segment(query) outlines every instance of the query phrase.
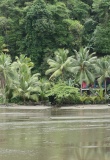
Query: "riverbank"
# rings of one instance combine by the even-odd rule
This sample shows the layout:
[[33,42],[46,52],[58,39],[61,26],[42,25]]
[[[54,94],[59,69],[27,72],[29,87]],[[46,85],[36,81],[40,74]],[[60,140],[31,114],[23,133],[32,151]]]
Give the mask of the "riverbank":
[[107,104],[96,104],[92,105],[94,104],[91,104],[87,105],[83,105],[69,106],[62,106],[61,109],[73,109],[71,108],[76,109],[110,109],[110,106]]
[[94,104],[84,105],[78,105],[66,106],[56,107],[52,106],[40,105],[33,106],[29,105],[31,106],[22,105],[12,104],[13,105],[9,104],[11,105],[0,105],[0,108],[4,108],[15,109],[34,109],[32,110],[37,109],[46,109],[53,108],[68,109],[110,109],[110,105],[108,104],[96,104],[92,105]]

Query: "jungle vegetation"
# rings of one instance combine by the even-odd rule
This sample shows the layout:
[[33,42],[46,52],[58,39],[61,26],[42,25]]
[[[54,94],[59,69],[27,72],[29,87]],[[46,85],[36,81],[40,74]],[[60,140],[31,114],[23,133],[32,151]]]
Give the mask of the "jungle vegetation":
[[102,92],[101,86],[97,94],[92,92],[92,96],[84,95],[82,96],[79,91],[82,81],[86,81],[88,85],[93,82],[98,74],[98,81],[100,86],[105,79],[110,76],[110,0],[36,0],[1,0],[0,5],[0,71],[1,93],[1,102],[6,103],[6,102],[23,103],[39,102],[45,103],[50,102],[49,97],[58,104],[93,103],[105,102],[109,96]]

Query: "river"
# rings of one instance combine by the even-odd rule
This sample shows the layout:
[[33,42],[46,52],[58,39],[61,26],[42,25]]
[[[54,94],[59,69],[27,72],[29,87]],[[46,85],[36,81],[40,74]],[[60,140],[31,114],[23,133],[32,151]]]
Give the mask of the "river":
[[60,108],[40,107],[0,107],[0,160],[110,160],[110,111],[109,107],[92,107],[87,108],[79,107],[64,107]]

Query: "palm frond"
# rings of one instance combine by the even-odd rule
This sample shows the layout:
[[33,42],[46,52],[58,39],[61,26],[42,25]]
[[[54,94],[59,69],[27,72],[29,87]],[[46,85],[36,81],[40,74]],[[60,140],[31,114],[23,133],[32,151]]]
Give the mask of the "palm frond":
[[57,70],[51,75],[49,79],[52,79],[53,77],[57,77],[62,74],[62,71],[59,69]]

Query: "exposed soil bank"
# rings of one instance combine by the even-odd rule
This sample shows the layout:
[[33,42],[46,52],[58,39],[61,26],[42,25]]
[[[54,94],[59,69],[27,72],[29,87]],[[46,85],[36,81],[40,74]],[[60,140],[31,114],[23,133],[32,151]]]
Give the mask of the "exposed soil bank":
[[[90,105],[79,105],[65,106],[58,107],[61,109],[110,109],[110,105],[109,104],[105,104],[101,105],[103,104],[100,104],[96,105],[98,104],[95,105],[91,104],[93,105],[88,104]],[[0,105],[0,108],[4,108],[15,109],[48,109],[54,107],[52,106],[39,105],[33,106],[19,105],[14,105],[16,104],[12,105]]]
[[34,109],[32,110],[37,109],[48,109],[52,107],[49,106],[39,105],[33,106],[19,105],[11,105],[13,106],[9,105],[0,105],[0,108],[4,108],[15,109]]
[[91,104],[87,105],[83,105],[69,106],[62,106],[61,109],[73,109],[71,108],[76,109],[110,109],[110,106],[107,104],[105,104],[101,105],[103,104],[99,104],[93,105],[94,104],[90,105]]

